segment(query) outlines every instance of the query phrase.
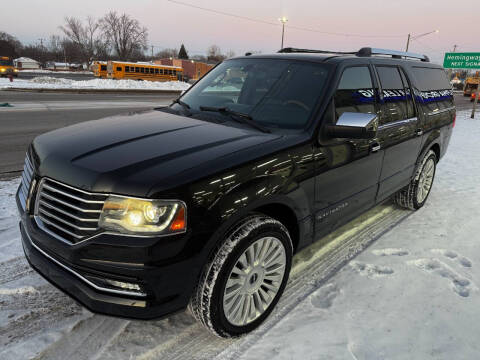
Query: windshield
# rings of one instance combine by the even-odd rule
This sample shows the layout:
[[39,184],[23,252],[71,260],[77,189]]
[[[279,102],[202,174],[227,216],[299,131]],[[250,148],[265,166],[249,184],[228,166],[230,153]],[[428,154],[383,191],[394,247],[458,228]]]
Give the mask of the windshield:
[[326,83],[328,70],[321,64],[296,62],[287,60],[253,59],[239,59],[225,61],[210,72],[180,99],[194,112],[210,107],[223,108],[250,116],[252,120],[264,126],[291,129],[299,129],[305,126]]
[[13,66],[13,61],[10,59],[0,59],[0,66]]

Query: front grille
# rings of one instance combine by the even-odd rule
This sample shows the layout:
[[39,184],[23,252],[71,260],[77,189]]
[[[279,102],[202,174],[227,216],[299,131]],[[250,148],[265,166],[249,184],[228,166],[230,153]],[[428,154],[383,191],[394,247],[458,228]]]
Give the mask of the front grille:
[[60,239],[69,243],[76,243],[99,232],[98,223],[104,203],[108,195],[91,193],[75,188],[47,178],[43,178],[40,183],[36,200],[35,209],[35,213],[37,221],[45,231]]
[[29,202],[29,197],[30,189],[34,175],[34,168],[29,158],[28,153],[25,160],[22,176],[22,180],[20,186],[19,197],[21,205],[24,211],[25,211],[27,207],[27,203]]

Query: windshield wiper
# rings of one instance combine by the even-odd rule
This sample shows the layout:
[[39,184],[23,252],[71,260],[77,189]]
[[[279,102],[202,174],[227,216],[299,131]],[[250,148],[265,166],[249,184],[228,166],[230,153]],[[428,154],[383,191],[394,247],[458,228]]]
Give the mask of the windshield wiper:
[[172,104],[175,104],[176,103],[180,105],[186,109],[190,110],[190,105],[189,105],[183,101],[178,98],[174,100],[173,100]]
[[269,129],[257,123],[253,119],[250,115],[239,112],[232,110],[227,107],[219,107],[201,106],[198,108],[202,111],[207,111],[218,112],[222,114],[230,115],[231,118],[236,121],[243,124],[247,124],[252,127],[265,133],[272,133]]

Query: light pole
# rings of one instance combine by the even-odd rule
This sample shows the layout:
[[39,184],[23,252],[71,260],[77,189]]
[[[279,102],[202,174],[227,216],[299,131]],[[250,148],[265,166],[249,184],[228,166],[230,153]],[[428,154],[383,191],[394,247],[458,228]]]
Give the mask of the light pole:
[[285,23],[289,20],[284,16],[278,19],[282,24],[282,36],[281,45],[281,49],[283,49],[284,43],[284,31]]
[[406,47],[406,52],[408,52],[409,48],[410,40],[415,40],[422,37],[435,33],[439,33],[439,30],[435,30],[426,33],[414,36],[413,36],[410,34],[408,34],[407,42]]

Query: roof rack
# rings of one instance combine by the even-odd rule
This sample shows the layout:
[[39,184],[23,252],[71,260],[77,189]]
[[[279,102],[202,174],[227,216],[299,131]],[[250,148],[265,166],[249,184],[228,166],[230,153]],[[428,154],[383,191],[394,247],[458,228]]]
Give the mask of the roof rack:
[[306,49],[287,47],[289,48],[283,48],[278,51],[278,53],[310,53],[331,54],[335,54],[350,55],[354,55],[357,53],[355,52],[346,52],[330,51],[320,50]]
[[375,55],[380,55],[391,56],[398,59],[405,58],[418,59],[424,62],[430,62],[428,56],[420,54],[415,53],[398,51],[394,50],[382,49],[376,48],[364,47],[359,50],[355,55],[362,57],[369,57]]
[[287,47],[289,48],[284,48],[278,51],[278,53],[309,53],[328,54],[351,55],[355,55],[361,57],[370,57],[375,55],[379,55],[390,56],[393,58],[399,59],[403,58],[408,59],[418,59],[424,62],[430,62],[428,56],[409,52],[405,52],[393,50],[375,48],[365,47],[356,52],[345,52],[333,51],[317,50],[307,49],[295,48]]

